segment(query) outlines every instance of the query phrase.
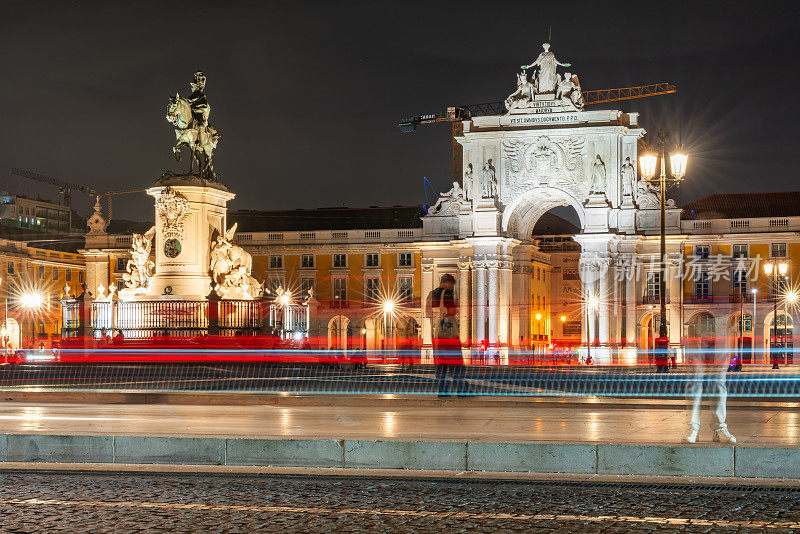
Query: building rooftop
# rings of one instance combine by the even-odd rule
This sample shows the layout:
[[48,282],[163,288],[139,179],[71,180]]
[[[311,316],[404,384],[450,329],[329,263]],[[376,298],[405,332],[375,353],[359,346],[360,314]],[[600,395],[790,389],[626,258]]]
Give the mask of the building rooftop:
[[22,242],[30,247],[44,249],[55,250],[64,252],[77,253],[79,248],[84,247],[84,235],[56,234],[12,226],[0,225],[0,239]]
[[783,217],[800,216],[800,190],[790,192],[736,193],[716,194],[705,197],[683,206],[682,219],[686,220],[705,219],[730,219],[768,217]]
[[324,230],[349,230],[394,228],[405,229],[422,227],[421,217],[426,215],[420,206],[397,206],[391,207],[350,208],[342,207],[267,211],[245,210],[228,212],[228,226],[238,222],[237,232],[301,231]]

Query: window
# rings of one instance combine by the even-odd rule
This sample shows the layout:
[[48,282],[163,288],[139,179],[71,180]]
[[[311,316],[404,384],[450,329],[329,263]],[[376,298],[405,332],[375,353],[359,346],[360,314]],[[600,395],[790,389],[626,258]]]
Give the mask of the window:
[[744,314],[739,316],[737,323],[738,323],[738,327],[740,332],[752,331],[752,317],[748,314]]
[[372,277],[373,278],[365,278],[365,302],[373,303],[377,303],[380,298],[380,279]]
[[82,284],[84,283],[84,271],[79,271],[78,275],[79,277],[79,283]]
[[710,255],[710,245],[695,245],[695,257],[699,259],[708,259]]
[[115,270],[118,272],[126,271],[127,269],[127,260],[129,260],[125,257],[117,257],[116,260],[116,266]]
[[398,267],[413,267],[413,253],[403,252],[398,254]]
[[732,282],[733,296],[746,296],[748,292],[747,271],[742,269],[736,269],[733,274]]
[[333,268],[343,268],[347,267],[347,254],[333,254]]
[[748,258],[748,244],[734,244],[732,247],[732,258]]
[[706,300],[710,299],[710,284],[709,273],[700,271],[696,275],[694,285],[694,297],[697,299]]
[[13,262],[8,262],[7,265],[7,274],[14,275],[15,273],[15,263]]
[[71,269],[66,269],[65,272],[65,281],[70,282],[72,281],[72,273]]
[[348,307],[347,298],[347,278],[333,278],[333,298],[331,303],[333,307]]
[[776,258],[781,257],[781,258],[786,257],[786,243],[771,243],[771,256]]
[[301,278],[301,282],[300,286],[301,290],[301,296],[304,297],[307,295],[309,290],[315,290],[315,278]]
[[53,267],[52,270],[52,280],[54,281],[58,281],[59,277],[58,269],[57,267]]
[[283,268],[283,257],[280,255],[270,255],[269,260],[269,269],[279,269]]
[[413,301],[413,277],[398,277],[398,297],[400,302],[404,304],[411,304]]
[[787,291],[788,287],[788,281],[787,276],[782,276],[778,274],[772,274],[774,275],[769,277],[770,283],[770,295],[774,296],[777,295],[783,295]]
[[367,253],[365,256],[365,267],[379,267],[379,254],[375,253]]
[[661,273],[657,271],[648,271],[646,279],[646,296],[648,300],[654,300],[660,298],[660,289]]
[[45,268],[43,265],[39,265],[41,266],[38,266],[38,278],[39,280],[43,280],[45,277]]
[[714,333],[716,325],[715,324],[715,320],[713,316],[709,314],[705,314],[700,316],[699,323],[700,331],[704,333]]
[[315,256],[312,254],[303,254],[301,257],[301,268],[315,268]]

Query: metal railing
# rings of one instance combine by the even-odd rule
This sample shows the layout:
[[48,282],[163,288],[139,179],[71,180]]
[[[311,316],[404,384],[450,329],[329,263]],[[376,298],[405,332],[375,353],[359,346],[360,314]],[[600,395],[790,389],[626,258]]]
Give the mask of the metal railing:
[[[125,338],[142,339],[163,336],[233,335],[252,334],[258,332],[266,317],[266,305],[263,301],[249,300],[196,301],[164,300],[162,301],[136,301],[130,302],[110,301],[92,302],[90,321],[91,330],[95,338],[117,335],[120,331]],[[81,303],[75,302],[62,307],[63,318],[70,318],[65,328],[69,330],[77,330]]]

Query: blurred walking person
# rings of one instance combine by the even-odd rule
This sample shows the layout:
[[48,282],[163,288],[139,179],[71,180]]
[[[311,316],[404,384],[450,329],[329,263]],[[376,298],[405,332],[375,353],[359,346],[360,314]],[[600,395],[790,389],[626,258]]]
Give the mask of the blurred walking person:
[[451,394],[447,378],[448,373],[452,376],[453,388],[458,394],[466,394],[467,390],[464,378],[465,371],[462,358],[457,315],[458,306],[454,293],[455,279],[453,275],[443,274],[440,280],[440,285],[429,293],[426,302],[426,317],[431,317],[435,372],[438,388],[438,396],[443,397]]
[[726,411],[727,393],[726,374],[728,369],[727,358],[724,353],[710,347],[698,349],[689,349],[687,357],[692,377],[687,383],[687,393],[691,402],[690,430],[684,438],[685,443],[694,443],[698,440],[700,428],[700,414],[704,388],[707,393],[715,399],[715,406],[710,423],[714,442],[727,443],[736,443],[736,438],[729,432],[726,422]]

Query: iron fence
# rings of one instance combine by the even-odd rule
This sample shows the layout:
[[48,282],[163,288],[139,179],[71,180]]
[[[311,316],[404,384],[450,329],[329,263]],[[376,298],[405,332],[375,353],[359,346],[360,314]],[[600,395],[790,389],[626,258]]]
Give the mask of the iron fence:
[[[193,301],[176,300],[161,300],[157,301],[95,301],[90,304],[90,326],[93,337],[97,338],[122,334],[124,338],[137,339],[146,339],[156,337],[186,337],[208,335],[252,335],[259,331],[265,319],[264,302],[252,300]],[[71,337],[77,334],[82,303],[76,302],[62,303],[62,313],[66,331],[64,337]]]

